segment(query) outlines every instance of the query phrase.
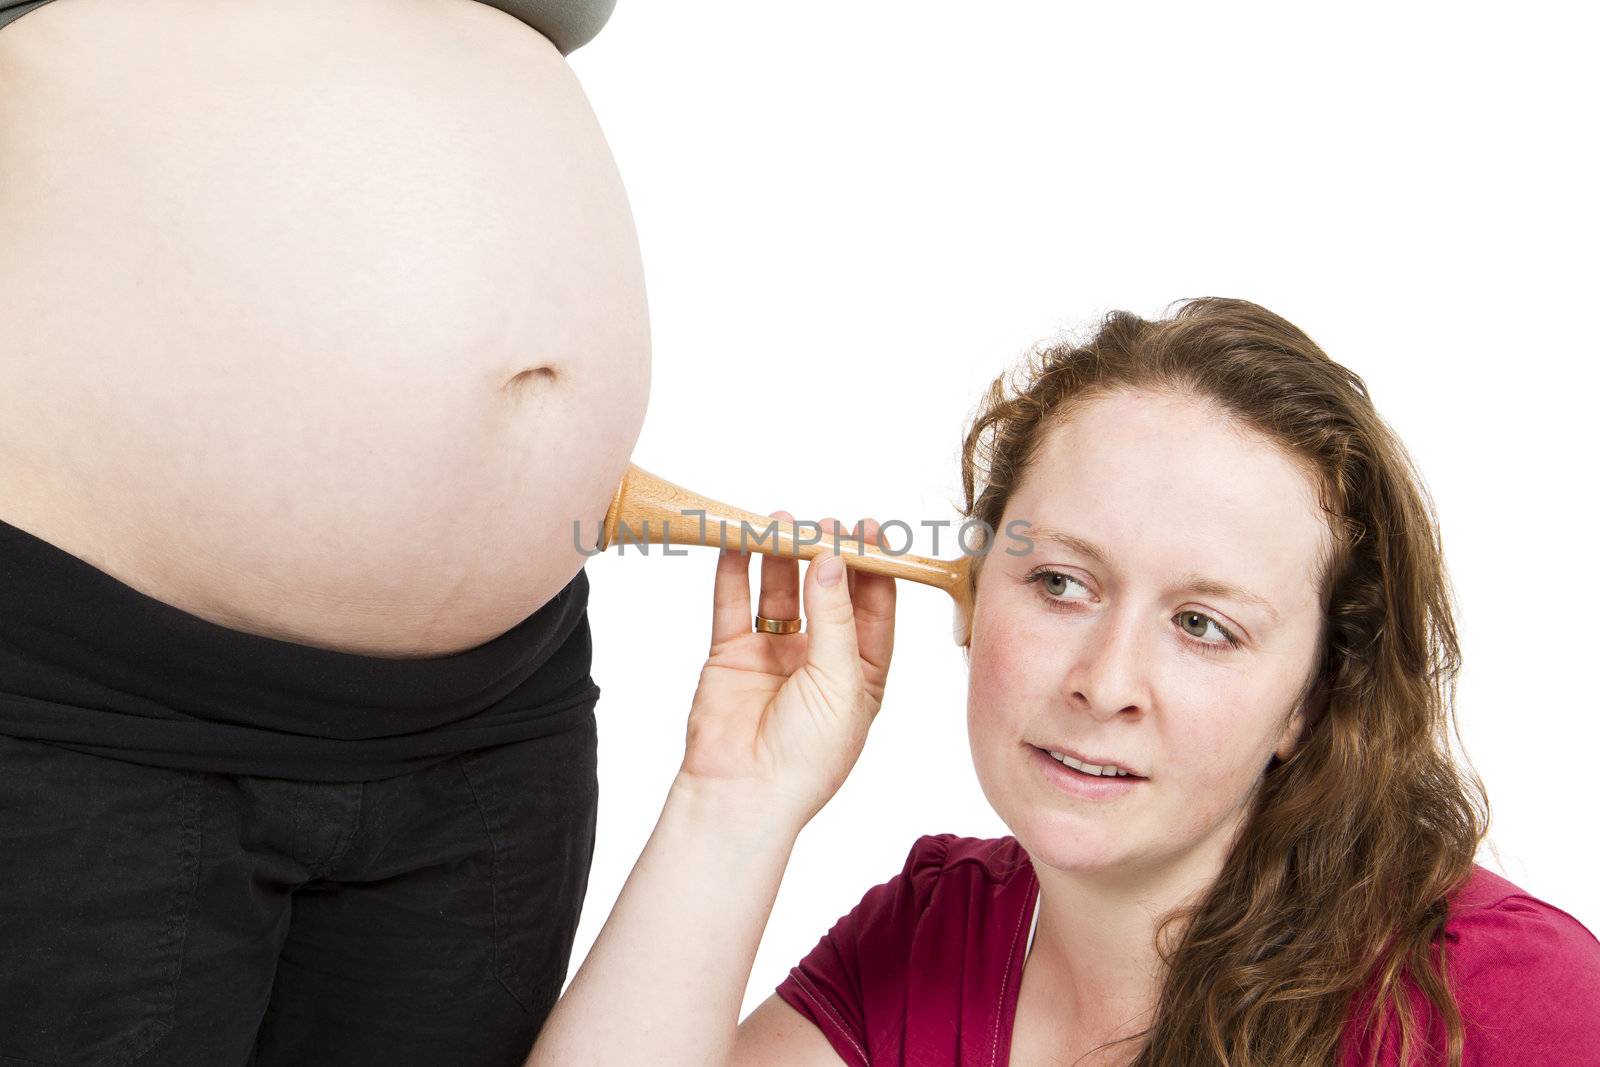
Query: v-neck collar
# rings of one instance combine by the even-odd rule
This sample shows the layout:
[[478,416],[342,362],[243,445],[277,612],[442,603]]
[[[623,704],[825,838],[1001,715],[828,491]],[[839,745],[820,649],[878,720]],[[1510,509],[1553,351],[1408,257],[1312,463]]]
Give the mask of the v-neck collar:
[[1031,954],[1031,950],[1037,929],[1042,898],[1042,893],[1035,885],[1033,914],[1024,957],[1024,965]]
[[996,1067],[1009,1061],[1020,995],[1022,977],[1034,942],[1041,908],[1042,888],[1029,860],[1027,870],[1029,885],[1024,897],[1024,909],[1028,898],[1032,899],[1032,920],[1025,950],[1020,961],[1014,964],[1014,974],[1008,976],[1009,994],[1006,986],[1002,986],[1000,1002],[997,1006],[995,1043],[987,1067]]

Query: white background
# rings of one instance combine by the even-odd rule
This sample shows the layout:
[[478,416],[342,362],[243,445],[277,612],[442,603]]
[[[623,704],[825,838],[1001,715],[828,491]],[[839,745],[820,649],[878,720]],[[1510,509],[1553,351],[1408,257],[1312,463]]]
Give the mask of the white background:
[[[1438,507],[1465,655],[1457,702],[1467,749],[1488,786],[1494,819],[1483,863],[1600,931],[1600,859],[1595,855],[1600,704],[1592,684],[1597,623],[1589,564],[1593,547],[1595,211],[1593,33],[1553,5],[1506,8],[1007,2],[622,3],[603,33],[570,58],[610,140],[634,207],[647,272],[655,347],[651,403],[634,462],[687,488],[763,514],[782,507],[803,518],[956,519],[961,431],[985,385],[1039,340],[1088,326],[1113,307],[1153,316],[1177,298],[1214,294],[1252,299],[1287,317],[1366,380],[1378,407],[1414,454]],[[965,661],[949,639],[950,598],[934,588],[901,582],[897,645],[885,705],[854,774],[798,841],[743,1003],[748,1013],[869,886],[894,876],[919,834],[1005,835],[973,775],[965,733]],[[683,750],[683,728],[709,636],[714,549],[668,559],[631,550],[590,560],[602,788],[596,857],[570,973],[582,962],[653,826]],[[912,550],[932,554],[925,530]]]

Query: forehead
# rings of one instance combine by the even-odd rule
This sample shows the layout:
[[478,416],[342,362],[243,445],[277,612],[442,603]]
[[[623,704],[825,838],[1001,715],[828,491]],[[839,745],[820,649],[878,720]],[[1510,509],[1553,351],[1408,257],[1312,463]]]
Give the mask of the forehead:
[[[1019,519],[1076,535],[1103,546],[1114,571],[1176,579],[1196,575],[1238,585],[1285,607],[1304,598],[1317,579],[1315,568],[1329,534],[1318,506],[1314,483],[1298,464],[1267,439],[1234,423],[1215,404],[1184,395],[1138,391],[1118,393],[1089,402],[1048,433],[1037,456],[1008,502],[1004,523]],[[1050,552],[1041,542],[1034,552]]]

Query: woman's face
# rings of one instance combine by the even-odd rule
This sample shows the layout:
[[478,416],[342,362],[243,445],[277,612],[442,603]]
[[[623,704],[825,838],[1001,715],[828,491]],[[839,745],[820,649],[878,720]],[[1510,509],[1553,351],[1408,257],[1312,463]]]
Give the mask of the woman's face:
[[[1111,870],[1136,877],[1181,865],[1220,865],[1272,755],[1288,756],[1301,724],[1296,701],[1311,675],[1321,619],[1316,580],[1328,533],[1308,477],[1263,437],[1228,423],[1219,407],[1183,394],[1122,391],[1089,403],[1051,434],[1013,494],[979,577],[970,644],[968,728],[978,778],[988,799],[1035,861],[1063,870]],[[1139,776],[1102,778],[1069,769],[1047,754],[1052,750],[1119,765]]]

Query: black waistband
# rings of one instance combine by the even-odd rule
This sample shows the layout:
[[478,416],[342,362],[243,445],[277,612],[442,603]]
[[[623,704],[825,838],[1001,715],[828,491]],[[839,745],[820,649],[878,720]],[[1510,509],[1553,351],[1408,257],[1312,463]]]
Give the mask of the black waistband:
[[81,751],[158,766],[331,782],[371,780],[405,773],[458,753],[590,725],[599,690],[592,680],[587,575],[582,569],[554,599],[507,632],[477,647],[439,657],[402,659],[363,656],[293,643],[223,627],[151,597],[48,542],[0,520],[0,733],[61,744]]

